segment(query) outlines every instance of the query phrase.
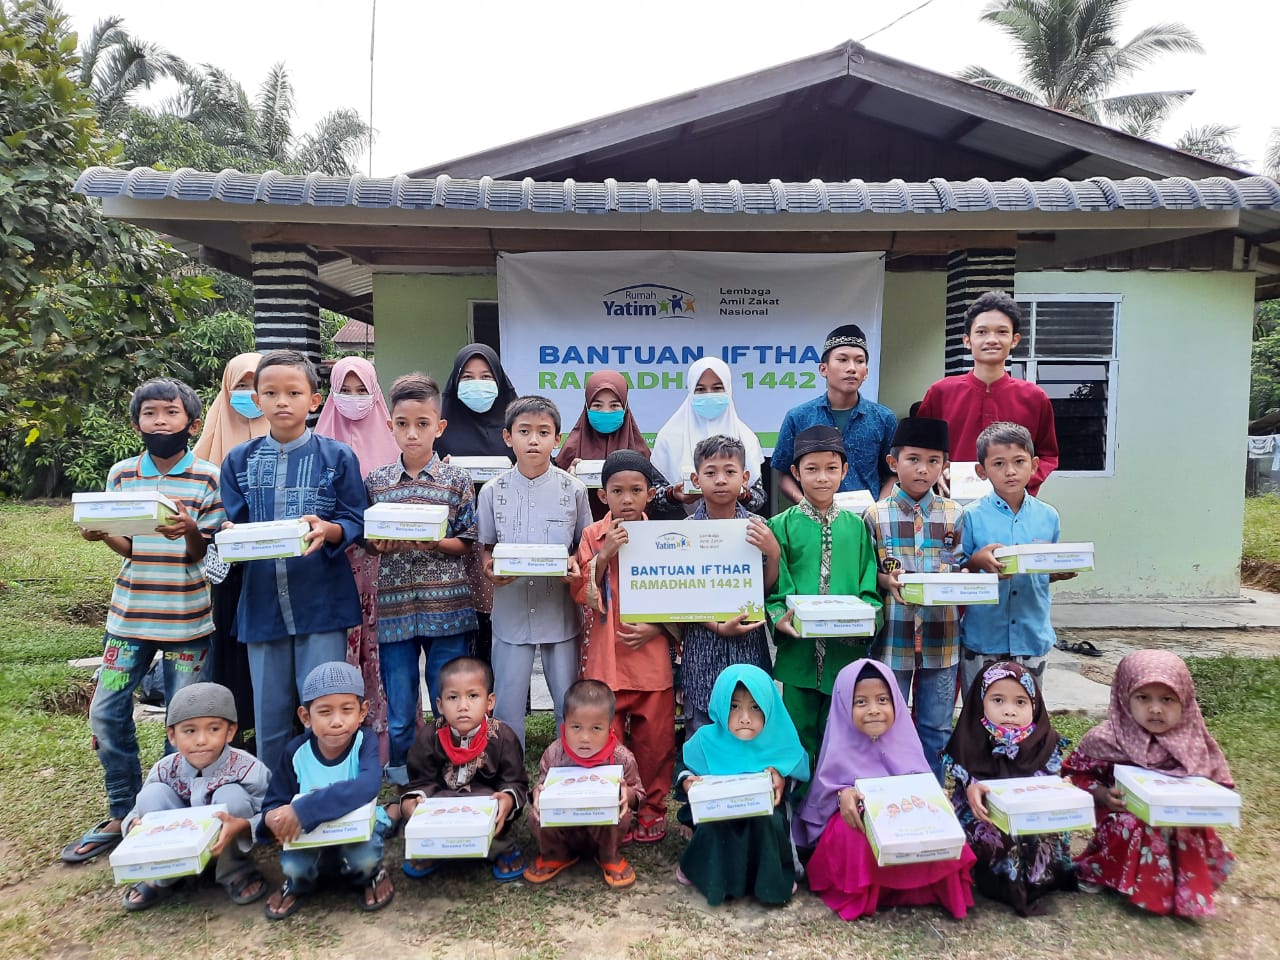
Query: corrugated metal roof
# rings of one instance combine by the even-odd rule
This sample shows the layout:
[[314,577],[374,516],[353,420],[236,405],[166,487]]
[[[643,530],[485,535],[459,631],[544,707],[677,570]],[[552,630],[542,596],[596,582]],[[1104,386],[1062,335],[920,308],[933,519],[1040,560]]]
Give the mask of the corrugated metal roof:
[[74,189],[91,197],[330,207],[477,210],[512,212],[603,214],[613,213],[802,214],[1024,212],[1105,212],[1119,210],[1280,210],[1280,183],[1265,177],[1152,180],[1148,178],[1026,181],[1009,180],[846,182],[764,183],[638,182],[513,181],[440,177],[434,179],[349,177],[323,175],[247,174],[232,170],[215,173],[184,169],[167,173],[147,168],[128,170],[94,166],[80,174]]

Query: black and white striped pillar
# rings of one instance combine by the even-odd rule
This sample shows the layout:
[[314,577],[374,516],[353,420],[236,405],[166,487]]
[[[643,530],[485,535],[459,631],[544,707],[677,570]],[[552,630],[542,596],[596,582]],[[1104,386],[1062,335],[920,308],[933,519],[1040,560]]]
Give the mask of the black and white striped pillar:
[[948,259],[947,292],[946,297],[945,376],[952,376],[966,373],[971,365],[971,355],[962,342],[964,331],[964,315],[970,304],[983,293],[990,290],[1001,290],[1013,295],[1016,253],[1013,248],[953,250]]
[[256,350],[261,353],[278,349],[291,349],[302,353],[317,365],[321,359],[320,314],[317,285],[318,265],[315,252],[310,246],[293,244],[261,244],[253,246],[252,257],[254,311]]

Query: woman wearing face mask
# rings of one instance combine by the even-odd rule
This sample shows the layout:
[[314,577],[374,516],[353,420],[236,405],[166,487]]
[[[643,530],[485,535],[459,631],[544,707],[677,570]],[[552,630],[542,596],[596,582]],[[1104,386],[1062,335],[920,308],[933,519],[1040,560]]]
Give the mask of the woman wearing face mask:
[[[359,460],[362,477],[366,477],[374,468],[398,461],[400,452],[388,424],[390,416],[372,363],[360,357],[346,357],[335,363],[330,374],[331,388],[315,429],[316,434],[344,442],[352,448]],[[381,682],[376,618],[379,556],[353,544],[347,551],[360,597],[363,622],[348,633],[347,661],[361,669],[369,706],[368,723],[378,735],[380,752],[384,765],[389,757],[385,696]]]
[[[228,452],[237,445],[267,433],[270,426],[254,402],[254,374],[262,355],[250,352],[239,355],[229,360],[223,372],[221,387],[209,406],[202,433],[194,446],[195,455],[219,466]],[[244,731],[254,728],[252,688],[245,645],[236,642],[234,626],[244,571],[243,564],[228,564],[225,579],[211,585],[212,614],[215,628],[204,672],[209,680],[223,685],[232,691],[239,720],[238,729]]]
[[652,454],[652,463],[672,484],[660,488],[652,504],[659,510],[678,508],[686,515],[693,512],[701,495],[687,490],[694,467],[693,451],[698,442],[709,436],[722,435],[736,438],[743,443],[746,451],[745,467],[752,481],[740,499],[745,509],[761,515],[767,502],[761,475],[764,457],[756,435],[737,415],[732,402],[732,375],[727,365],[718,358],[704,357],[692,363],[688,375],[688,395],[657,435]]
[[[555,461],[560,468],[572,472],[580,460],[602,460],[616,450],[631,450],[650,458],[650,450],[627,404],[628,386],[620,372],[605,369],[592,374],[587,380],[585,390],[585,407],[577,422],[566,437]],[[594,493],[590,499],[593,518],[600,521],[609,509]],[[656,482],[665,486],[665,479],[659,477]]]

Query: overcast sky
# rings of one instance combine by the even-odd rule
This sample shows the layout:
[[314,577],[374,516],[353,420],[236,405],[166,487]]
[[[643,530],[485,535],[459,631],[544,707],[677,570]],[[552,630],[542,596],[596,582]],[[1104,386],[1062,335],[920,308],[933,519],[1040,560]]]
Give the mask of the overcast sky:
[[[758,2],[754,0],[648,0],[637,5],[603,2],[482,2],[434,5],[415,0],[376,0],[372,173],[386,176],[510,142],[831,48],[848,39],[860,40],[922,3],[918,0]],[[371,0],[221,0],[216,3],[177,3],[170,0],[62,0],[75,28],[84,34],[105,14],[122,15],[129,30],[192,62],[217,64],[239,80],[252,95],[272,64],[283,60],[295,84],[298,110],[294,132],[302,132],[329,110],[343,105],[369,115]],[[1212,121],[1238,126],[1237,147],[1253,164],[1260,164],[1269,128],[1280,124],[1274,97],[1278,0],[1241,0],[1225,5],[1188,0],[1131,0],[1120,32],[1124,40],[1151,23],[1178,21],[1193,29],[1208,53],[1168,56],[1121,91],[1196,88],[1195,96],[1171,116],[1161,136],[1170,142],[1188,127]],[[978,21],[987,0],[935,0],[865,42],[871,49],[947,74],[977,62],[1014,81],[1019,79],[1010,44],[996,28]]]

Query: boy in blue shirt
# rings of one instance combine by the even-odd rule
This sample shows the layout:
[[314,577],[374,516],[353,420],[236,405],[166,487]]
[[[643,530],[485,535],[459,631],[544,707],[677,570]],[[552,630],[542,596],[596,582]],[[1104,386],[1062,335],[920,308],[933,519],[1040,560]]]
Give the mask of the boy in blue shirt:
[[228,521],[237,523],[301,518],[310,524],[307,553],[300,557],[247,561],[236,621],[238,641],[246,644],[253,688],[258,756],[272,771],[279,767],[305,676],[320,663],[345,659],[347,630],[361,621],[359,597],[345,551],[362,531],[366,492],[356,454],[346,444],[314,434],[307,426],[307,417],[321,402],[315,368],[300,352],[280,350],[266,353],[255,372],[254,400],[269,422],[270,432],[231,449],[222,466],[222,497]]
[[[1024,426],[1000,420],[985,428],[977,437],[978,475],[992,482],[993,492],[965,506],[961,550],[962,562],[973,571],[1003,574],[1002,562],[992,552],[1004,546],[1059,542],[1061,521],[1055,508],[1031,495],[1027,488],[1038,466],[1031,434]],[[968,606],[960,625],[962,693],[967,694],[978,674],[989,664],[998,661],[1015,661],[1040,678],[1045,667],[1045,658],[1056,641],[1050,618],[1050,582],[1073,578],[1075,573],[1001,575],[999,604]]]
[[[362,725],[369,711],[360,670],[342,660],[318,665],[305,678],[298,715],[307,731],[289,742],[278,767],[273,769],[259,829],[260,840],[286,843],[328,821],[339,818],[376,799],[383,779],[376,735]],[[281,851],[280,864],[286,881],[269,899],[263,911],[269,920],[281,920],[298,911],[302,897],[314,889],[321,873],[340,875],[362,890],[361,909],[379,911],[394,899],[394,888],[382,864],[385,836],[392,831],[392,820],[381,806],[377,808],[370,840]]]

